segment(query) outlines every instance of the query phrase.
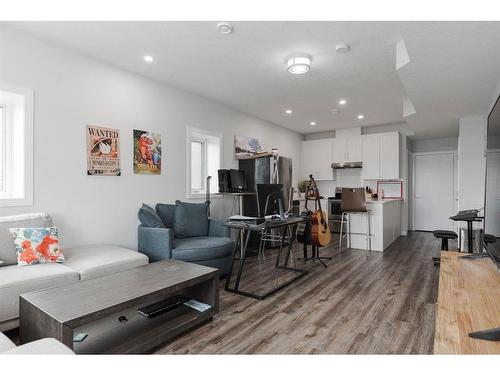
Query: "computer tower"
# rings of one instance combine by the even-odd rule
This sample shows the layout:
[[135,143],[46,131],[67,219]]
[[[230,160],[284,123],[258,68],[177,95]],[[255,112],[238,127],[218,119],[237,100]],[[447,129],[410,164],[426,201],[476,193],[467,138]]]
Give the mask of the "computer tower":
[[224,193],[229,192],[231,191],[230,178],[230,171],[227,169],[219,169],[218,172],[219,189],[219,193]]

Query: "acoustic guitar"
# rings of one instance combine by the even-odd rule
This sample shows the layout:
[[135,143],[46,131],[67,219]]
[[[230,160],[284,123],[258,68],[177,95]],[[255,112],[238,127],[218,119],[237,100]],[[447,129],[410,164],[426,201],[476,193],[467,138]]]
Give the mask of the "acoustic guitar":
[[[306,191],[306,202],[305,206],[307,214],[310,215],[311,220],[312,221],[300,224],[297,230],[297,240],[302,243],[315,245],[316,246],[325,246],[331,242],[331,234],[326,216],[326,214],[322,211],[320,195],[315,181],[312,175],[310,175],[310,179]],[[317,207],[316,211],[311,212],[307,210],[307,204],[309,199],[313,199],[316,203]]]

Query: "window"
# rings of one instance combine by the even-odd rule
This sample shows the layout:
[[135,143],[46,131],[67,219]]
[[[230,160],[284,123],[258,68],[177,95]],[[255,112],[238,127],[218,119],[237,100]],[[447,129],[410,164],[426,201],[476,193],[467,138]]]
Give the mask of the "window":
[[0,206],[24,206],[33,204],[32,182],[33,178],[32,173],[33,162],[32,157],[32,139],[33,129],[32,124],[33,104],[33,94],[31,90],[13,88],[0,85]]
[[193,198],[205,195],[207,186],[207,177],[211,175],[210,186],[210,192],[214,193],[218,192],[218,170],[221,164],[221,155],[222,135],[198,129],[188,127],[188,153],[187,157],[188,161],[188,198]]

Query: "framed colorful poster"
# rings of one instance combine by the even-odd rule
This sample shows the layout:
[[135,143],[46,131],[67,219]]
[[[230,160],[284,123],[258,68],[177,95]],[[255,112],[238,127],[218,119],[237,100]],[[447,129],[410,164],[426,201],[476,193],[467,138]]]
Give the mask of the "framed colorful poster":
[[133,148],[134,146],[133,155],[133,169],[135,174],[146,174],[161,175],[161,135],[157,133],[133,129]]
[[87,174],[90,175],[113,176],[121,176],[119,150],[119,130],[91,125],[87,125],[86,131],[87,147]]

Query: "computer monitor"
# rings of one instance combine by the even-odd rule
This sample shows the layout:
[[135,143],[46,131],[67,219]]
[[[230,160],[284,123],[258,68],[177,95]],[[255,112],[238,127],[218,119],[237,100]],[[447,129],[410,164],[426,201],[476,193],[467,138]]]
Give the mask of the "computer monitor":
[[230,183],[232,191],[236,192],[241,191],[246,191],[247,187],[246,180],[244,172],[240,170],[230,169]]
[[284,219],[284,203],[283,184],[257,184],[257,197],[258,209],[259,217],[263,217],[269,215],[273,215],[275,214],[280,215],[280,218]]

